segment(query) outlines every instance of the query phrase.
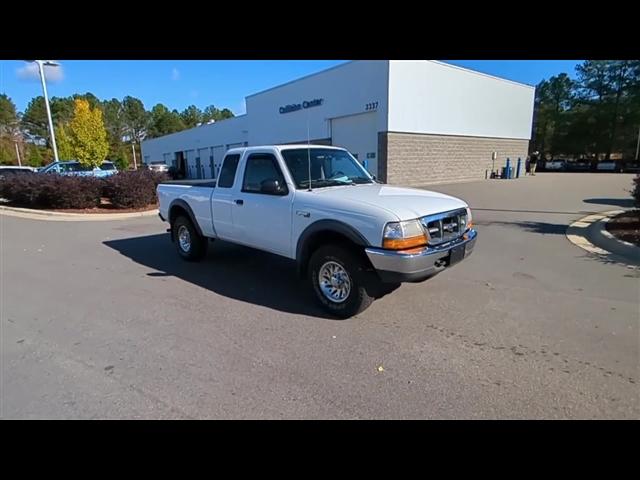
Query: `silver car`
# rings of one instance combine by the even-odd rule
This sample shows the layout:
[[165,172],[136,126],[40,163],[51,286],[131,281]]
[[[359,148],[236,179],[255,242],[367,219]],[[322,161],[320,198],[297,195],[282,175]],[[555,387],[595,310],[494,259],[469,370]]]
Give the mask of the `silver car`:
[[148,165],[149,170],[153,171],[154,172],[168,172],[169,168],[167,164],[163,162],[150,162]]

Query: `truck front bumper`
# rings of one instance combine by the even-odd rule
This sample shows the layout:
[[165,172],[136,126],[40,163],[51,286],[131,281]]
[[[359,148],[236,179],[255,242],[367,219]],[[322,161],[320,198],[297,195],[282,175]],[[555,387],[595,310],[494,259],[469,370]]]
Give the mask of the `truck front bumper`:
[[395,283],[402,282],[418,282],[430,277],[463,259],[472,253],[478,233],[472,229],[461,237],[442,246],[427,247],[419,253],[411,254],[371,247],[365,249],[366,254],[383,282]]

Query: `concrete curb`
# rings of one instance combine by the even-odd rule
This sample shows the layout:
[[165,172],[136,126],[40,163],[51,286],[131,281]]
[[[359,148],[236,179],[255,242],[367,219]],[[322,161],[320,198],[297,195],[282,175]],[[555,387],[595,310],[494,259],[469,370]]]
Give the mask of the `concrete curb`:
[[592,241],[603,248],[621,256],[627,257],[640,264],[640,247],[637,246],[629,242],[623,241],[617,238],[606,229],[606,224],[612,219],[609,217],[603,219],[594,225],[598,228],[594,228]]
[[605,226],[608,221],[614,216],[624,212],[626,210],[615,210],[587,216],[580,219],[569,225],[566,232],[567,239],[575,245],[590,253],[602,256],[615,256],[612,260],[629,266],[628,264],[640,266],[640,247],[618,240],[606,230]]
[[56,212],[24,208],[11,207],[0,205],[0,214],[14,217],[38,220],[51,221],[109,221],[154,216],[158,214],[158,209],[140,212],[115,213],[95,214],[72,213]]

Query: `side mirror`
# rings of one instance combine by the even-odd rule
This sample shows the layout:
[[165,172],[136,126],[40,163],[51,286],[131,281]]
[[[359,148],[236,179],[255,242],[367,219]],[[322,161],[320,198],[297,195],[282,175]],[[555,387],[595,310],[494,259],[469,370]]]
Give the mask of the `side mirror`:
[[286,195],[287,191],[286,187],[282,186],[278,180],[272,179],[268,179],[261,182],[261,186],[260,193],[272,195]]

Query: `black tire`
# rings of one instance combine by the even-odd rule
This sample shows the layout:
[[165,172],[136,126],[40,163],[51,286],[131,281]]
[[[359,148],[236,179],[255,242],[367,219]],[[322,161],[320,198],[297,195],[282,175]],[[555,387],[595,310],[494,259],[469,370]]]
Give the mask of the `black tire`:
[[[172,225],[172,236],[178,252],[181,257],[188,261],[197,261],[201,259],[206,255],[207,249],[207,239],[199,234],[191,221],[188,217],[181,215],[176,218]],[[180,240],[181,229],[188,237],[188,243]]]
[[[368,274],[366,264],[357,254],[344,247],[336,245],[328,245],[319,248],[312,255],[309,261],[308,279],[319,303],[329,313],[340,318],[348,318],[360,313],[370,306],[373,300],[366,288]],[[348,276],[349,284],[348,295],[340,301],[332,301],[323,292],[320,285],[319,275],[322,268],[330,262],[339,265]]]

